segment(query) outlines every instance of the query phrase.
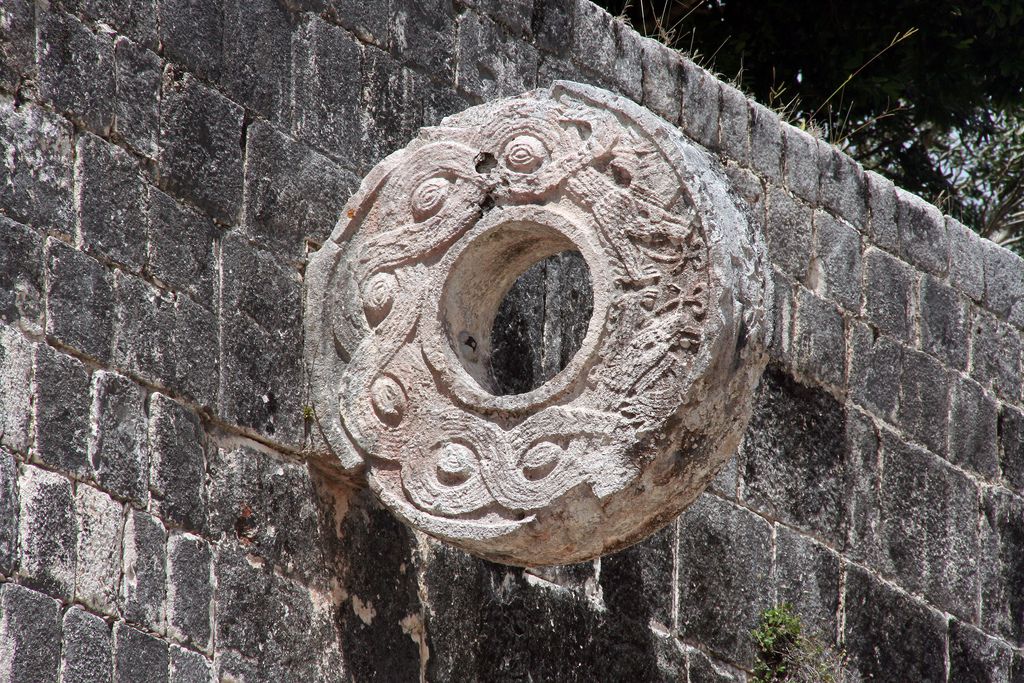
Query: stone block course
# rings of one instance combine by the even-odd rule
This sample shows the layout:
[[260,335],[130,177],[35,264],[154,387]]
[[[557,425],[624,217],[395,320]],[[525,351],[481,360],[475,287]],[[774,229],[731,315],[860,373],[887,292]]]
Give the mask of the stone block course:
[[858,567],[847,565],[845,596],[846,620],[844,632],[845,647],[852,664],[862,676],[884,680],[896,673],[907,680],[927,681],[945,681],[946,619],[941,613],[931,610],[908,596],[882,583]]
[[980,536],[981,556],[985,560],[979,563],[981,588],[981,612],[980,625],[988,633],[1000,636],[1016,648],[1024,645],[1024,500],[997,488],[991,488],[984,491]]
[[34,446],[31,457],[39,462],[67,474],[88,477],[90,473],[87,446],[91,427],[89,423],[90,399],[90,377],[87,367],[75,358],[58,352],[43,343],[35,347],[33,375],[34,397]]
[[460,56],[455,77],[457,86],[471,96],[485,99],[512,96],[535,87],[538,58],[536,50],[530,45],[509,34],[490,19],[468,11],[458,19],[458,47]]
[[19,557],[19,547],[18,528],[19,524],[18,465],[13,455],[0,447],[0,575],[9,576],[17,569]]
[[40,230],[55,230],[70,236],[74,233],[73,191],[74,148],[72,123],[30,102],[18,104],[8,95],[0,94],[0,156],[7,161],[0,166],[0,203],[6,216]]
[[204,78],[216,80],[220,74],[223,59],[224,25],[223,8],[224,0],[214,0],[210,2],[196,3],[186,0],[154,0],[157,4],[157,21],[160,43],[166,58],[181,65]]
[[683,96],[680,115],[680,127],[694,140],[712,150],[717,149],[719,144],[719,120],[721,108],[721,85],[718,80],[689,60],[683,60]]
[[130,622],[141,625],[152,631],[163,633],[164,629],[166,586],[166,551],[167,533],[158,519],[144,512],[129,508],[125,524],[122,560],[122,579],[120,588],[119,607],[122,617]]
[[162,284],[178,292],[185,292],[204,308],[214,311],[215,303],[214,296],[217,283],[217,251],[219,244],[220,230],[211,219],[176,200],[172,197],[154,188],[150,192],[149,239],[147,253],[147,272]]
[[75,583],[75,600],[90,609],[101,614],[114,615],[116,611],[121,569],[122,532],[124,523],[123,506],[98,490],[84,484],[78,484],[75,494],[75,508],[79,526]]
[[721,89],[720,138],[722,153],[744,166],[749,165],[751,154],[751,127],[749,102],[745,94],[730,85],[723,85]]
[[92,135],[86,134],[79,138],[76,148],[76,208],[80,237],[86,251],[98,253],[136,272],[144,265],[149,204],[149,187],[143,180],[136,163],[128,153],[118,147]]
[[751,128],[751,168],[767,181],[776,185],[780,184],[782,171],[782,152],[783,148],[782,125],[778,115],[770,109],[756,102],[747,102],[751,108],[750,122]]
[[944,276],[948,270],[950,247],[945,218],[937,208],[920,198],[901,189],[897,189],[897,222],[899,233],[901,256],[919,269],[937,276]]
[[919,304],[920,322],[920,338],[921,348],[948,366],[962,371],[967,368],[970,325],[967,306],[954,289],[943,284],[937,279],[925,273],[920,280]]
[[645,38],[641,41],[643,105],[672,123],[679,120],[683,90],[682,82],[684,69],[684,59],[678,51],[668,48],[656,40]]
[[784,176],[786,187],[795,195],[814,206],[818,205],[820,171],[818,163],[820,142],[807,132],[787,125],[782,128],[784,144]]
[[19,473],[19,542],[20,546],[19,575],[26,586],[70,602],[74,596],[79,528],[71,482],[59,474],[31,466],[21,466]]
[[148,158],[155,158],[158,150],[159,116],[159,100],[163,66],[162,60],[151,50],[120,36],[115,42],[114,59],[116,100],[113,133],[138,153]]
[[914,297],[917,288],[915,273],[908,265],[887,253],[876,249],[867,249],[864,255],[864,314],[869,323],[884,333],[891,334],[901,341],[910,342],[914,337],[913,321]]
[[292,134],[301,141],[312,145],[346,168],[363,169],[361,129],[354,123],[360,120],[362,89],[361,48],[349,33],[318,18],[313,18],[296,32],[293,38],[294,70],[294,112],[292,122]]
[[111,682],[112,662],[112,636],[111,629],[102,618],[88,612],[76,605],[67,610],[64,614],[62,624],[63,643],[61,650],[61,680],[70,683],[107,683]]
[[172,195],[186,200],[225,224],[236,224],[241,201],[242,179],[242,136],[243,112],[242,108],[188,74],[167,67],[163,76],[160,116],[160,140],[158,162],[160,187]]
[[24,455],[28,454],[32,440],[35,436],[32,423],[34,409],[33,400],[35,389],[32,379],[35,362],[35,345],[13,328],[0,324],[0,379],[5,389],[0,394],[0,446],[13,452]]
[[738,456],[741,500],[750,506],[786,523],[838,544],[842,538],[841,522],[845,484],[844,410],[831,395],[821,389],[806,387],[796,383],[778,367],[770,366],[761,381],[749,427]]
[[169,635],[182,642],[189,643],[203,650],[208,650],[211,643],[211,609],[213,594],[210,545],[205,541],[190,534],[174,533],[169,538],[167,548],[168,583],[167,596],[167,625]]
[[945,456],[950,406],[951,376],[948,370],[940,363],[926,354],[908,349],[903,354],[900,381],[900,399],[895,422],[915,441],[924,445],[934,453]]
[[[705,493],[680,516],[680,537],[678,586],[679,594],[679,632],[683,638],[696,640],[706,645],[716,654],[745,666],[753,666],[754,643],[746,634],[757,625],[760,614],[772,604],[772,594],[767,588],[771,566],[771,528],[762,518]],[[731,557],[728,563],[720,563],[716,557]]]
[[265,124],[257,122],[248,130],[245,169],[243,226],[248,236],[278,254],[304,258],[307,248],[306,239],[321,244],[333,229],[348,198],[359,183],[351,172],[343,170],[325,157]]
[[43,238],[39,233],[24,225],[0,216],[0,319],[3,323],[37,329],[42,325],[44,306],[44,275]]
[[196,415],[165,395],[156,393],[149,398],[149,442],[152,462],[150,485],[154,508],[162,519],[194,531],[203,532],[207,527],[207,506],[205,485],[206,461],[206,440],[202,425]]
[[803,202],[781,189],[775,188],[768,191],[766,237],[769,254],[775,264],[785,273],[798,282],[803,282],[806,277],[811,254],[812,240],[812,210]]
[[113,679],[114,683],[168,683],[169,667],[169,655],[167,643],[153,636],[136,629],[123,622],[117,622],[113,629],[113,656],[114,662]]
[[984,276],[985,286],[984,305],[1002,319],[1008,319],[1019,328],[1024,328],[1024,261],[1018,255],[987,241],[981,241],[984,254]]
[[574,6],[574,18],[571,36],[571,54],[575,63],[596,77],[605,87],[638,102],[643,101],[641,44],[639,36],[602,9],[584,0],[569,0]]
[[947,228],[950,238],[950,254],[949,281],[952,286],[974,301],[979,303],[983,301],[985,288],[984,267],[986,251],[981,237],[958,221],[948,216],[946,220]]
[[361,127],[362,143],[361,159],[368,168],[407,143],[414,137],[421,123],[420,105],[416,97],[416,74],[389,54],[371,46],[362,48],[362,85],[359,122]]
[[223,0],[223,62],[219,80],[229,98],[273,121],[283,123],[289,119],[291,106],[291,43],[292,21],[287,9],[274,0]]
[[868,200],[867,183],[864,172],[858,163],[836,148],[824,144],[819,146],[820,194],[820,205],[841,217],[862,232],[866,232],[868,215]]
[[214,680],[212,667],[209,661],[200,654],[172,644],[169,649],[169,678],[176,683],[209,683]]
[[60,603],[56,600],[17,584],[5,583],[0,586],[0,670],[10,676],[9,680],[21,683],[49,683],[58,679],[61,650],[61,636]]
[[815,290],[825,297],[840,304],[846,310],[855,313],[859,311],[861,304],[862,279],[861,248],[860,234],[848,223],[820,210],[815,210],[814,215],[814,254],[812,258],[810,279],[817,280]]
[[796,307],[793,331],[792,351],[794,368],[801,377],[810,378],[840,393],[845,384],[846,372],[845,324],[841,313],[835,305],[800,287],[796,295]]
[[973,316],[971,334],[971,377],[986,388],[990,388],[998,395],[1016,403],[1020,401],[1022,387],[1021,368],[1022,343],[1020,334],[1010,325],[980,311]]
[[1007,405],[1002,405],[998,420],[1000,468],[1003,479],[1010,490],[1024,497],[1024,412]]
[[388,29],[390,50],[403,62],[416,65],[419,69],[443,81],[450,81],[454,78],[456,57],[456,19],[454,6],[451,0],[390,0]]
[[969,379],[959,377],[954,381],[951,399],[948,457],[950,461],[991,480],[998,476],[999,468],[998,448],[999,444],[998,405],[978,384]]
[[49,285],[46,300],[46,332],[60,342],[102,362],[110,360],[113,325],[113,289],[114,279],[109,269],[90,257],[58,240],[50,238],[46,244],[46,271]]
[[113,42],[109,34],[102,33],[96,34],[77,19],[55,8],[47,8],[37,14],[37,51],[39,84],[39,92],[41,99],[97,135],[107,135],[113,123],[115,102],[114,51]]

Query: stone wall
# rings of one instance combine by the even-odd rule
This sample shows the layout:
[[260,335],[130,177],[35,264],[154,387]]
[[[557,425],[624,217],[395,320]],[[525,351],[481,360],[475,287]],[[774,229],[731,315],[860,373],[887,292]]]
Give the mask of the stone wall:
[[[0,11],[0,680],[147,680],[638,680],[747,681],[755,660],[750,632],[765,607],[791,601],[809,627],[847,652],[852,670],[875,680],[1024,681],[1024,399],[1021,381],[1024,263],[770,112],[666,48],[639,36],[584,0],[245,0],[50,0],[12,0]],[[674,523],[632,549],[582,565],[524,570],[488,564],[408,531],[316,451],[301,353],[303,268],[363,173],[425,126],[478,102],[544,85],[559,77],[600,85],[643,103],[722,159],[752,221],[765,231],[775,272],[775,339],[746,440],[708,492]]]

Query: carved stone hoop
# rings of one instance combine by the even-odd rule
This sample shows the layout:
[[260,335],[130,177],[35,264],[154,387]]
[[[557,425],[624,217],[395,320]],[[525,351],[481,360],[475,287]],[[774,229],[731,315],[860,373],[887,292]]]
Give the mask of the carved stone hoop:
[[[344,468],[364,469],[370,486],[395,514],[423,531],[495,561],[528,565],[572,563],[631,544],[669,520],[694,499],[735,449],[748,419],[752,392],[764,367],[766,287],[762,244],[731,197],[722,168],[670,125],[646,110],[604,90],[560,81],[548,89],[482,105],[446,119],[373,168],[349,203],[330,240],[313,258],[307,272],[306,336],[316,418],[320,431]],[[581,347],[559,374],[526,394],[496,395],[490,364],[492,325],[503,298],[518,276],[541,259],[568,250],[579,252],[590,274],[594,308]]]

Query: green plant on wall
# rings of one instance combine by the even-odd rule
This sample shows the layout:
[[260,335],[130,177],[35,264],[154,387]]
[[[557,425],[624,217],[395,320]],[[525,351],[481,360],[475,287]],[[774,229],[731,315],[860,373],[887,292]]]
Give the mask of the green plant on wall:
[[754,683],[842,683],[848,679],[843,657],[825,644],[816,636],[806,633],[800,619],[789,604],[784,603],[763,612],[759,626],[751,634],[758,648],[758,657],[754,672]]

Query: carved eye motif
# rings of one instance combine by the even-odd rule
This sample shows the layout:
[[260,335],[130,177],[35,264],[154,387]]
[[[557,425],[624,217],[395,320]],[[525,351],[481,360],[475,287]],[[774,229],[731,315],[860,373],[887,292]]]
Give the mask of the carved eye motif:
[[531,173],[541,166],[547,159],[547,152],[542,142],[533,136],[527,135],[520,135],[511,141],[505,151],[505,161],[508,168],[516,172],[525,174]]
[[473,453],[468,447],[457,443],[448,443],[443,446],[437,464],[437,475],[440,483],[450,486],[456,486],[466,481],[472,472]]
[[363,293],[364,311],[368,322],[374,327],[380,324],[390,311],[393,302],[394,294],[397,284],[394,275],[387,273],[377,273],[365,284]]
[[371,403],[375,413],[382,423],[395,427],[401,421],[405,411],[407,401],[405,393],[397,381],[390,377],[384,376],[376,380],[371,387],[370,392]]
[[449,193],[451,184],[448,179],[441,177],[435,177],[422,182],[414,191],[411,198],[411,208],[414,219],[419,222],[427,219],[436,214],[444,204]]

